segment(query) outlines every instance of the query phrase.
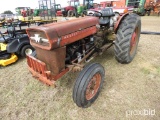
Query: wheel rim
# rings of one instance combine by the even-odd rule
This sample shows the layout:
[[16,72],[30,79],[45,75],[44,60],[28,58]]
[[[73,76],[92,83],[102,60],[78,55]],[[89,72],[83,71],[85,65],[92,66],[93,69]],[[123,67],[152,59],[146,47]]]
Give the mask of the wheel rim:
[[87,87],[86,92],[86,99],[89,100],[93,98],[96,94],[100,86],[101,81],[101,77],[100,73],[96,73],[91,79]]
[[130,55],[133,55],[136,49],[137,44],[138,40],[138,26],[133,33],[132,36],[130,44]]
[[33,50],[29,48],[28,48],[25,50],[25,54],[28,55],[32,54]]

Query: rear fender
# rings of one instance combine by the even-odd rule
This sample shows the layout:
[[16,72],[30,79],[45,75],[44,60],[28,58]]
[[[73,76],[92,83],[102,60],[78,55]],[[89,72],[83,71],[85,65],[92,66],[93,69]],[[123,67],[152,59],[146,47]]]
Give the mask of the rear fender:
[[26,45],[30,44],[28,36],[24,36],[26,37],[21,37],[23,38],[13,40],[12,42],[7,45],[7,52],[10,53],[18,53],[19,55],[21,48],[25,45]]
[[127,14],[123,14],[122,17],[121,15],[115,25],[114,30],[116,34],[117,32],[117,31],[121,22],[129,13],[125,13]]

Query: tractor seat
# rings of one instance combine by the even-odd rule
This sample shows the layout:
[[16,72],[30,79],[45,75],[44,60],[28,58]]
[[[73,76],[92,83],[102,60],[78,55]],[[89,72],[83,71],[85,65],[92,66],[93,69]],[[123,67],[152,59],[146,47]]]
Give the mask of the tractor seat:
[[7,30],[8,35],[10,38],[14,38],[16,36],[15,31],[15,27],[11,26],[12,27],[8,27]]
[[15,33],[15,27],[8,27],[7,29],[7,33],[9,34],[5,35],[3,35],[0,31],[1,36],[0,39],[0,43],[8,42],[14,38],[15,38],[16,34]]
[[[102,25],[107,25],[109,23],[110,19],[110,17],[115,16],[114,11],[113,13],[113,9],[108,7],[109,8],[105,8],[99,11],[100,12],[100,13],[97,12],[95,12],[95,16],[98,17],[99,17],[99,24]],[[103,14],[99,14],[101,13],[102,13]]]
[[113,9],[108,7],[109,8],[105,8],[100,11],[102,13],[102,17],[108,17],[115,16],[114,11],[113,13]]
[[[109,7],[108,8],[105,8],[101,10],[94,13],[94,14],[96,17],[111,17],[111,16],[115,16],[114,12],[114,13],[112,8],[109,8]],[[97,12],[100,12],[100,13]],[[100,13],[101,13],[101,14]]]

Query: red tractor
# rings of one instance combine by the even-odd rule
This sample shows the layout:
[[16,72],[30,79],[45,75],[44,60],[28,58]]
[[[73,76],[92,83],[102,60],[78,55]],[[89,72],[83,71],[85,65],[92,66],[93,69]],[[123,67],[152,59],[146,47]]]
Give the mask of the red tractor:
[[[133,10],[133,8],[131,7],[125,7],[125,1],[123,4],[123,1],[117,0],[107,0],[109,1],[100,2],[99,6],[98,4],[96,8],[95,6],[93,10],[92,8],[91,11],[96,10],[97,11],[103,9],[107,7],[112,7],[114,13],[119,16],[120,15],[122,15]],[[90,12],[89,9],[88,12]]]
[[160,15],[160,0],[157,0],[157,1],[153,3],[153,7],[154,15],[155,13],[158,14],[159,17]]
[[69,1],[68,2],[69,6],[64,7],[60,10],[56,12],[56,15],[59,16],[65,16],[63,17],[70,16],[74,16],[72,15],[76,14],[76,8],[79,4],[79,0],[71,0]]
[[95,101],[99,94],[102,87],[103,82],[105,79],[105,71],[102,65],[98,64],[100,63],[83,64],[89,61],[95,56],[100,55],[113,45],[114,45],[115,56],[116,60],[120,63],[126,64],[131,62],[135,57],[140,36],[141,26],[141,21],[140,17],[136,14],[132,13],[127,13],[119,17],[115,16],[112,8],[105,8],[100,11],[96,11],[93,15],[65,21],[61,22],[48,24],[46,25],[33,28],[28,28],[27,31],[28,37],[29,35],[31,45],[35,48],[35,52],[32,54],[27,56],[28,67],[33,76],[44,83],[50,85],[54,85],[56,81],[60,78],[66,73],[70,71],[81,71],[77,78],[73,90],[73,99],[77,106],[82,107],[88,107]]

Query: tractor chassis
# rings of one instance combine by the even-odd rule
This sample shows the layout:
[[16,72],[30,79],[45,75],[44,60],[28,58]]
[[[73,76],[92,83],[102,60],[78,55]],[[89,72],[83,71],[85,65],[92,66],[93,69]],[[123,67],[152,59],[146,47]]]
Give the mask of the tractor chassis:
[[[29,57],[27,54],[27,62],[29,66],[28,68],[30,72],[31,72],[33,77],[37,78],[37,80],[39,80],[44,83],[50,86],[52,85],[55,86],[55,82],[64,75],[68,72],[70,71],[75,72],[80,71],[84,68],[84,64],[82,63],[87,62],[88,62],[98,55],[102,55],[102,53],[111,47],[114,43],[114,40],[112,43],[108,44],[106,44],[99,49],[98,52],[95,52],[95,50],[94,45],[86,55],[78,56],[80,57],[84,56],[83,57],[78,63],[75,62],[79,59],[78,58],[74,59],[71,64],[67,65],[66,64],[66,68],[60,72],[60,73],[56,75],[52,75],[50,71],[47,71],[46,64],[43,62],[37,59],[33,56],[30,55]],[[91,55],[93,56],[88,60],[86,62],[86,59]],[[40,74],[42,72],[44,73]],[[46,71],[44,72],[42,71]],[[38,68],[40,69],[37,69]],[[37,71],[39,72],[36,72]]]

